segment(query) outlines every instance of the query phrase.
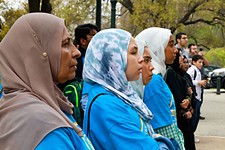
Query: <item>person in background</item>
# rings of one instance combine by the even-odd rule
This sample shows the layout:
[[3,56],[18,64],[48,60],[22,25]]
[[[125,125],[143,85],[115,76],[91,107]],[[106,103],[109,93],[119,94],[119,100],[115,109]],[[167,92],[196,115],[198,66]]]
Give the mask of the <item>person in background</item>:
[[189,101],[190,95],[192,93],[188,93],[188,89],[186,80],[183,78],[184,74],[183,69],[182,71],[181,67],[183,64],[183,58],[180,50],[177,54],[173,64],[167,66],[168,73],[167,74],[166,82],[173,94],[175,101],[177,113],[177,121],[179,129],[181,130],[184,136],[184,140],[185,148],[187,150],[195,150],[194,134],[192,126],[192,115],[193,111],[191,103],[191,98]]
[[191,57],[189,55],[189,52],[187,48],[186,47],[188,42],[188,38],[186,33],[180,32],[177,34],[176,35],[176,47],[179,51],[180,49],[182,53],[183,56],[184,54],[187,58]]
[[[190,64],[189,64],[191,67],[192,57],[198,53],[198,49],[196,44],[192,43],[188,45],[189,54],[189,58],[188,59],[190,60],[188,60]],[[186,55],[185,56],[186,58]]]
[[[199,50],[197,54],[201,56],[202,56],[203,60],[203,66],[200,70],[202,77],[202,79],[207,80],[208,80],[208,76],[206,75],[205,74],[204,70],[204,66],[208,66],[209,64],[209,62],[207,58],[205,57],[204,56],[204,52],[203,48],[199,48]],[[201,99],[201,103],[203,103],[204,95],[203,96],[204,92],[204,87],[202,87]],[[204,120],[205,120],[205,117],[201,116],[201,106],[200,108],[200,114],[199,119]],[[201,105],[202,107],[202,104]]]
[[97,26],[93,24],[87,23],[89,24],[84,24],[77,26],[76,30],[75,28],[75,34],[74,32],[75,37],[74,44],[76,43],[80,52],[81,52],[81,56],[82,57],[78,58],[78,64],[76,72],[77,76],[77,77],[82,79],[83,66],[84,62],[85,55],[87,47],[88,47],[89,43],[93,37],[99,30]]
[[77,62],[76,58],[80,57],[80,52],[73,44],[66,28],[64,20],[53,15],[45,13],[31,13],[22,16],[17,20],[0,43],[0,70],[2,77],[2,83],[4,91],[4,96],[0,103],[0,136],[1,134],[0,147],[1,150],[6,149],[11,150],[16,148],[21,150],[30,149],[40,150],[51,149],[58,150],[77,149],[81,150],[90,149],[94,149],[91,143],[72,117],[72,110],[73,106],[66,98],[56,85],[58,83],[63,83],[74,78]]
[[[189,53],[189,57],[190,55],[189,60],[189,66],[193,65],[191,64],[192,62],[192,58],[193,56],[198,54],[199,55],[203,57],[203,66],[207,66],[209,65],[209,61],[204,57],[204,53],[202,48],[201,47],[198,52],[198,49],[198,48],[196,44],[191,43],[188,47],[190,52]],[[207,81],[208,76],[206,76],[204,72],[204,68],[202,67],[200,70],[200,71],[202,75],[202,79],[206,79]],[[203,104],[203,98],[204,88],[202,88],[202,92],[201,97],[202,101],[201,101]],[[199,119],[203,120],[206,118],[200,115]],[[201,112],[200,113],[201,115]]]
[[84,131],[90,139],[96,149],[144,149],[150,149],[154,150],[163,149],[174,149],[162,141],[158,141],[150,124],[149,123],[153,116],[151,112],[132,88],[128,82],[138,80],[141,72],[142,72],[142,65],[143,59],[141,55],[139,55],[137,45],[134,39],[129,32],[121,29],[107,29],[101,31],[94,36],[88,47],[84,63],[83,76],[84,82],[86,82],[92,86],[88,93],[88,102],[85,113],[84,120]]
[[179,128],[177,127],[176,112],[175,104],[173,96],[169,88],[164,80],[164,76],[166,73],[166,64],[173,64],[177,50],[174,44],[173,37],[170,30],[163,28],[152,27],[147,29],[145,29],[136,36],[137,40],[139,38],[145,40],[150,51],[152,59],[152,64],[154,67],[153,74],[151,81],[145,86],[144,93],[144,102],[154,115],[153,119],[150,122],[155,132],[169,138],[174,138],[179,144],[180,148],[184,150],[184,142],[183,135]]
[[188,59],[184,54],[183,57],[183,62],[181,66],[181,73],[182,77],[186,82],[187,90],[188,88],[187,93],[189,101],[191,101],[191,106],[192,106],[191,110],[192,114],[194,113],[192,112],[195,108],[195,104],[196,98],[195,99],[196,94],[195,87],[192,81],[191,76],[187,73],[188,67],[189,69],[189,64]]
[[[199,55],[194,55],[192,58],[192,65],[187,71],[187,72],[191,77],[192,81],[195,86],[196,96],[195,95],[196,99],[195,110],[193,116],[193,131],[196,131],[199,120],[200,114],[200,110],[202,103],[201,94],[202,96],[202,88],[204,88],[206,86],[207,80],[203,79],[200,71],[203,66],[203,57]],[[196,143],[200,142],[200,140],[196,138],[195,141]]]
[[199,50],[197,54],[203,57],[203,65],[208,66],[209,64],[209,60],[208,62],[207,58],[204,57],[204,52],[203,48],[199,48]]

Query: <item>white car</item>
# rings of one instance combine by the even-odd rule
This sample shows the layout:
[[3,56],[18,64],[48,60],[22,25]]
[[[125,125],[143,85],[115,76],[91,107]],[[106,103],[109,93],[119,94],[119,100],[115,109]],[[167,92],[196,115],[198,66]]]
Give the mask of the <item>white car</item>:
[[219,68],[221,69],[217,69],[213,70],[212,74],[211,75],[211,83],[212,87],[217,87],[217,81],[220,81],[220,88],[224,88],[225,90],[225,68]]

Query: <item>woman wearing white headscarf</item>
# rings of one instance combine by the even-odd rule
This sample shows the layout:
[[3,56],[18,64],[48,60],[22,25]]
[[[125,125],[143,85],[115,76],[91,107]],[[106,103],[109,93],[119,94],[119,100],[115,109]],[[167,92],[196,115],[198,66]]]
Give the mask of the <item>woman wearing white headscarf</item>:
[[[133,81],[138,79],[141,72],[143,58],[138,53],[138,49],[134,39],[129,32],[121,29],[107,29],[99,32],[94,36],[88,46],[84,63],[83,76],[84,81],[92,86],[88,94],[88,102],[85,113],[84,122],[84,131],[90,139],[96,149],[139,149],[155,149],[157,150],[162,148],[161,146],[165,146],[164,148],[168,149],[166,145],[161,142],[156,142],[153,137],[154,133],[149,122],[152,118],[152,114],[150,111],[139,97],[133,90],[128,82]],[[172,145],[169,149],[175,149]]]
[[166,73],[166,64],[172,64],[175,58],[177,51],[175,47],[173,37],[170,30],[162,28],[152,27],[144,30],[135,37],[137,38],[141,38],[145,40],[150,50],[152,59],[152,63],[154,67],[153,73],[154,73],[153,77],[149,84],[145,86],[144,93],[144,102],[153,113],[154,115],[153,119],[151,120],[151,124],[155,132],[169,138],[173,138],[177,140],[179,144],[181,149],[184,149],[184,142],[182,133],[177,126],[176,115],[176,110],[173,96],[169,88],[165,82],[163,78]]
[[56,150],[77,149],[94,149],[80,127],[76,126],[76,123],[72,116],[72,110],[73,106],[56,86],[57,83],[62,83],[75,77],[75,71],[77,63],[76,58],[80,57],[80,53],[72,43],[66,28],[64,20],[53,15],[42,13],[31,13],[23,16],[18,19],[11,28],[0,44],[0,70],[4,92],[3,98],[0,102],[0,149],[14,150],[15,149],[26,150],[37,149],[35,150],[52,149]]
[[[143,99],[144,91],[144,87],[151,79],[152,75],[152,71],[154,68],[151,63],[151,59],[150,52],[145,41],[140,39],[136,39],[135,37],[135,40],[138,46],[138,51],[140,55],[142,55],[144,60],[142,64],[142,72],[139,79],[135,81],[131,81],[130,83],[135,92],[136,92],[141,99]],[[143,80],[144,78],[144,82]]]

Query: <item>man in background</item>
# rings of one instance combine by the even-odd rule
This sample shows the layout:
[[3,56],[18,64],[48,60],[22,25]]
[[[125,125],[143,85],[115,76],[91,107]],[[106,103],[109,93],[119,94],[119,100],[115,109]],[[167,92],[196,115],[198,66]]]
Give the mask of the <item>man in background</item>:
[[182,55],[185,55],[188,59],[189,57],[189,53],[187,48],[186,50],[186,46],[188,42],[188,38],[186,34],[182,32],[179,32],[176,36],[176,47],[179,51],[180,49],[182,53]]

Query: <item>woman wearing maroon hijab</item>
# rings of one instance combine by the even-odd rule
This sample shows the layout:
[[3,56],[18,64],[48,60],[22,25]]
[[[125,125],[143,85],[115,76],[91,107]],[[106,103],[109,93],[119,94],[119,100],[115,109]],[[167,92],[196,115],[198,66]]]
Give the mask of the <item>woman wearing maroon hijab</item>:
[[73,106],[56,86],[57,83],[63,83],[74,78],[77,62],[77,58],[81,55],[72,43],[64,23],[64,20],[53,15],[42,13],[32,13],[23,16],[18,19],[11,28],[0,44],[0,73],[2,77],[2,83],[4,91],[4,95],[0,105],[0,150],[7,149],[7,150],[16,149],[24,150],[39,149],[52,149],[56,150],[61,149],[94,149],[83,133],[81,128],[77,126],[71,115]]

